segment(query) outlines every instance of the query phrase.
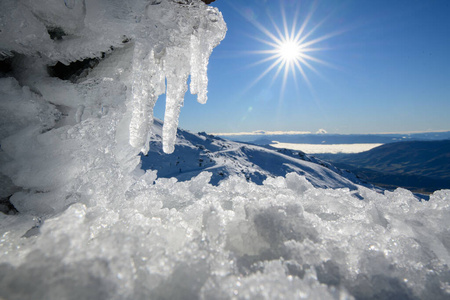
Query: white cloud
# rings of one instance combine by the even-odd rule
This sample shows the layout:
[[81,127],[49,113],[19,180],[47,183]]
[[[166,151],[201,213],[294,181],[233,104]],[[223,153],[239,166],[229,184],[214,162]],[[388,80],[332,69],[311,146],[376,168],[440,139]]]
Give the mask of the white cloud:
[[320,129],[315,133],[318,134],[325,134],[328,132],[324,129]]

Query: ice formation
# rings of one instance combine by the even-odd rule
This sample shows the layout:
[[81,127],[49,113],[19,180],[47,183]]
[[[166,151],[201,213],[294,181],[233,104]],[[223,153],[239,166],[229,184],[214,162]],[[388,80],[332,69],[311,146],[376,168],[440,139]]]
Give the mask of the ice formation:
[[[164,151],[172,151],[187,78],[191,76],[191,92],[198,93],[200,103],[206,101],[206,68],[210,51],[224,36],[226,26],[219,11],[196,0],[45,0],[1,0],[0,8],[0,210],[9,214],[0,213],[0,299],[306,299],[448,299],[450,295],[450,211],[448,190],[435,192],[428,201],[420,201],[407,190],[380,193],[356,184],[357,193],[346,188],[317,188],[296,172],[280,177],[269,177],[260,186],[238,176],[231,176],[216,186],[210,185],[211,173],[204,172],[189,181],[179,182],[174,178],[157,178],[156,171],[140,171],[139,151],[147,151],[154,101],[167,88],[168,107],[163,131]],[[328,173],[319,173],[320,181],[329,181]]]
[[[158,96],[166,92],[165,80],[167,80],[167,102],[164,133],[164,150],[169,153],[173,151],[179,113],[187,88],[187,80],[191,75],[191,92],[198,95],[198,102],[205,103],[207,99],[207,63],[212,50],[225,36],[226,27],[221,15],[216,8],[209,7],[197,0],[170,0],[98,1],[90,0],[82,1],[54,0],[45,2],[26,0],[20,1],[6,0],[1,3],[1,16],[4,27],[0,34],[1,43],[0,48],[3,57],[15,57],[14,62],[18,63],[17,56],[25,55],[28,60],[22,59],[21,64],[36,66],[31,74],[28,66],[26,74],[20,74],[20,83],[31,86],[54,104],[65,105],[77,111],[75,120],[80,121],[86,107],[86,95],[80,95],[79,86],[67,87],[69,95],[48,95],[56,84],[65,85],[48,78],[43,82],[36,82],[36,76],[46,77],[45,66],[61,63],[68,64],[88,58],[98,58],[109,54],[117,49],[129,47],[131,69],[125,65],[122,70],[117,69],[118,76],[131,78],[121,78],[121,82],[131,90],[127,96],[130,116],[129,141],[133,147],[148,151],[148,137],[153,117],[152,111]],[[99,84],[92,79],[91,85]],[[121,75],[128,70],[130,74]],[[106,81],[112,78],[101,78]]]

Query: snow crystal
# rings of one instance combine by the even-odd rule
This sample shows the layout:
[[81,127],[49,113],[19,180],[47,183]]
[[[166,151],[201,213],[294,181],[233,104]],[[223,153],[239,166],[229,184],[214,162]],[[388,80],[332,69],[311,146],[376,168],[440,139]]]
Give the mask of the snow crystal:
[[[373,299],[448,299],[450,295],[450,190],[437,191],[426,201],[420,201],[411,193],[402,189],[382,193],[354,183],[339,175],[337,169],[320,167],[313,161],[298,163],[292,156],[282,169],[295,172],[276,177],[269,176],[259,185],[234,174],[213,185],[213,174],[205,171],[182,183],[175,178],[157,178],[157,171],[140,169],[139,151],[147,152],[153,123],[152,109],[157,97],[167,89],[167,109],[165,127],[156,133],[164,137],[164,151],[173,152],[180,110],[188,79],[191,75],[191,92],[197,93],[199,102],[206,102],[207,62],[212,49],[224,37],[226,26],[219,11],[197,0],[108,0],[62,1],[1,0],[0,5],[0,59],[3,67],[0,73],[0,209],[8,214],[0,213],[0,299]],[[236,148],[224,152],[252,158],[247,170],[263,169],[252,165],[267,154],[256,148]],[[268,174],[275,174],[275,164],[268,164]],[[276,153],[277,161],[287,161]]]

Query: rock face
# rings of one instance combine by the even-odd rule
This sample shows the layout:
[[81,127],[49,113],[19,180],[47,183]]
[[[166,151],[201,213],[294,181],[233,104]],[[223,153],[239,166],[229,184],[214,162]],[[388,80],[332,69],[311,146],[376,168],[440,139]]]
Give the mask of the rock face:
[[202,0],[204,3],[209,4],[215,1],[216,0]]

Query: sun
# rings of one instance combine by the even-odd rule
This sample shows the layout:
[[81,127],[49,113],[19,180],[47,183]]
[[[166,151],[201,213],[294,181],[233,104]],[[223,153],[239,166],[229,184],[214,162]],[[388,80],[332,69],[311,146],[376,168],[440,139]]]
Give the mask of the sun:
[[310,26],[314,11],[312,7],[300,23],[298,8],[295,12],[292,22],[288,25],[285,9],[281,5],[282,27],[278,26],[272,17],[269,17],[273,27],[272,31],[256,21],[251,22],[266,36],[262,38],[253,36],[254,39],[266,45],[267,49],[263,50],[251,51],[253,53],[267,56],[254,64],[257,65],[264,63],[270,63],[260,76],[251,84],[253,85],[274,70],[273,82],[281,73],[283,78],[282,91],[283,93],[290,73],[297,85],[297,74],[300,74],[309,87],[312,88],[309,80],[305,71],[307,69],[317,74],[320,74],[312,64],[332,65],[314,56],[314,52],[326,50],[324,47],[320,47],[320,43],[334,36],[343,33],[338,31],[317,37],[315,37],[315,33],[320,26],[325,22],[326,18],[312,26]]
[[282,60],[286,63],[291,63],[298,59],[301,55],[302,51],[301,45],[300,45],[294,41],[288,40],[287,40],[278,45],[277,50],[278,54]]

